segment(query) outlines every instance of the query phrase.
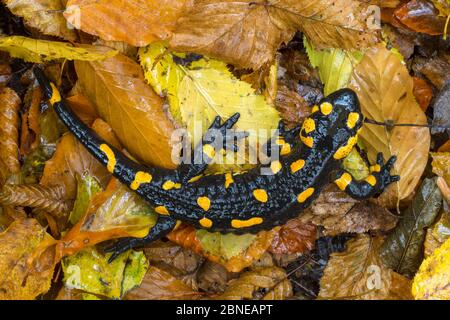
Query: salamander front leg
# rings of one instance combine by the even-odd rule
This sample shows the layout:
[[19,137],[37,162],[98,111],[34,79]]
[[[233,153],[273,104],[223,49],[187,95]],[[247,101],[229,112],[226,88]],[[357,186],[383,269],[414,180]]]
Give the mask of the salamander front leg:
[[136,247],[139,247],[157,240],[163,237],[173,230],[176,224],[176,220],[169,217],[163,216],[159,216],[157,222],[150,230],[147,236],[143,238],[124,238],[120,239],[113,245],[103,250],[108,253],[113,253],[109,259],[109,263],[113,261],[121,254],[127,251]]
[[370,175],[365,180],[359,181],[354,180],[350,173],[346,172],[345,170],[341,170],[337,176],[338,178],[334,181],[339,188],[344,191],[352,197],[360,200],[372,197],[380,193],[390,184],[399,180],[401,178],[397,175],[392,176],[390,173],[392,167],[396,160],[395,156],[391,157],[385,165],[384,162],[382,153],[377,154],[377,164],[370,166]]
[[229,150],[238,151],[237,142],[239,140],[247,137],[249,133],[243,132],[238,132],[231,134],[226,131],[231,129],[237,122],[240,116],[240,113],[236,113],[222,124],[220,116],[217,116],[204,136],[201,143],[195,148],[193,153],[191,156],[191,163],[179,165],[178,173],[182,183],[186,183],[191,179],[203,173],[207,166],[211,163],[215,156],[216,152],[222,149]]

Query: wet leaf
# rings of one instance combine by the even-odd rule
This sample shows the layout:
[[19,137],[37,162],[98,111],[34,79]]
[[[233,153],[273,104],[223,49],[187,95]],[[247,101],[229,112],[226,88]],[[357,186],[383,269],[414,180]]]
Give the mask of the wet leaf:
[[[361,105],[362,111],[367,118],[382,122],[420,124],[427,124],[427,118],[416,102],[413,93],[413,80],[408,71],[397,56],[381,45],[368,50],[363,59],[354,69],[350,83],[350,87],[357,92]],[[398,156],[392,173],[400,176],[400,181],[389,186],[379,199],[381,203],[393,207],[398,200],[405,199],[414,189],[418,183],[427,163],[430,144],[430,134],[428,128],[414,127],[399,127],[389,128],[384,126],[369,124],[364,124],[360,137],[367,148],[369,160],[375,164],[377,152],[382,152],[386,161],[393,155]]]
[[250,234],[237,235],[231,234],[222,234],[217,232],[213,233],[209,232],[205,230],[197,230],[196,234],[196,238],[201,242],[202,248],[204,252],[210,255],[216,256],[224,260],[228,260],[240,254],[246,250],[256,239],[256,235]]
[[450,211],[441,210],[441,215],[437,222],[431,227],[427,231],[426,237],[424,245],[424,254],[425,258],[429,257],[432,253],[444,243],[450,236]]
[[435,153],[431,153],[432,159],[433,159],[432,163],[433,173],[445,179],[446,183],[450,186],[450,152],[439,152]]
[[41,31],[46,34],[63,38],[72,41],[76,39],[75,33],[67,27],[67,23],[62,14],[65,1],[61,0],[35,0],[31,1],[17,0],[2,0],[14,14],[24,18],[26,24]]
[[[287,279],[286,273],[283,269],[275,267],[270,267],[268,268],[258,268],[252,271],[249,271],[242,274],[238,278],[231,281],[223,294],[218,297],[221,300],[242,300],[246,299],[267,300],[284,300],[292,296],[292,287],[290,283]],[[258,296],[258,291],[262,291]]]
[[307,224],[303,223],[298,219],[292,219],[282,226],[278,234],[275,236],[269,249],[269,251],[276,254],[297,253],[302,253],[313,249],[314,245],[317,235],[317,227],[312,224]]
[[106,40],[113,41],[124,41],[134,46],[141,47],[149,44],[154,41],[167,39],[171,34],[176,24],[178,18],[190,1],[182,0],[165,0],[161,1],[149,0],[129,0],[125,2],[118,0],[69,0],[67,3],[67,8],[64,14],[68,22],[77,28]]
[[418,77],[414,77],[413,79],[414,83],[414,95],[421,108],[424,112],[426,111],[433,97],[433,93],[432,89],[424,79]]
[[448,128],[446,129],[433,127],[431,130],[432,134],[440,133],[445,132],[450,133],[450,81],[442,89],[436,99],[433,106],[434,113],[433,116],[433,126],[440,126]]
[[422,74],[434,85],[441,91],[450,79],[450,55],[444,53],[430,58],[420,57],[415,57],[414,62],[412,66],[413,70],[417,73]]
[[223,293],[227,285],[228,281],[237,276],[237,274],[231,273],[227,271],[225,267],[220,264],[209,261],[205,261],[198,272],[197,277],[198,283],[198,287],[203,290],[209,292],[219,293]]
[[50,287],[53,272],[52,255],[50,251],[46,251],[39,261],[31,266],[29,263],[29,259],[42,241],[47,238],[51,238],[39,224],[35,219],[27,219],[13,222],[5,232],[0,233],[0,299],[3,300],[30,300],[35,298],[40,294],[47,292]]
[[385,240],[383,244],[380,248],[380,255],[386,265],[405,276],[412,277],[418,269],[423,258],[423,246],[426,232],[426,228],[431,226],[435,220],[441,206],[442,196],[436,184],[436,179],[425,179],[409,207],[403,214],[396,227],[393,231]]
[[163,106],[163,102],[146,83],[140,65],[125,56],[120,54],[112,58],[108,59],[102,62],[85,62],[77,61],[75,64],[80,86],[87,97],[94,103],[99,114],[112,128],[122,144],[133,156],[144,163],[164,167],[172,168],[176,167],[171,158],[172,145],[170,141],[174,126],[165,113]]
[[62,260],[62,266],[64,274],[64,281],[65,287],[71,290],[76,289],[88,293],[113,299],[118,299],[124,296],[130,290],[139,285],[144,277],[148,267],[148,263],[142,252],[137,252],[129,251],[121,255],[111,263],[108,262],[109,255],[104,255],[98,252],[94,247],[90,247],[83,250]]
[[440,248],[436,249],[430,257],[423,261],[414,279],[412,290],[412,293],[416,299],[433,300],[450,300],[450,239],[448,239]]
[[126,295],[125,299],[130,300],[183,300],[196,299],[200,297],[202,293],[194,291],[190,287],[167,272],[152,266],[150,266],[139,288],[133,290]]
[[67,43],[63,42],[40,40],[18,36],[13,36],[9,37],[0,37],[0,50],[8,52],[13,57],[20,58],[27,62],[42,63],[45,61],[51,61],[56,59],[79,60],[88,61],[103,60],[109,57],[116,55],[118,51],[110,51],[103,53],[99,53],[92,47],[87,46],[82,48],[75,47]]
[[299,94],[294,91],[283,85],[284,86],[279,86],[278,90],[275,104],[276,108],[279,112],[281,117],[288,128],[293,128],[304,121],[303,120],[310,114],[311,110],[308,105],[308,104]]
[[91,198],[103,190],[95,178],[86,173],[82,176],[77,176],[77,192],[76,199],[69,217],[69,221],[73,224],[76,224],[86,211],[89,205]]
[[321,287],[320,289],[319,298],[328,299],[360,299],[371,300],[404,299],[410,299],[410,281],[400,275],[397,275],[383,264],[378,254],[378,249],[383,240],[379,238],[372,238],[367,235],[359,235],[354,239],[350,240],[347,244],[347,248],[344,252],[332,254],[320,282]]

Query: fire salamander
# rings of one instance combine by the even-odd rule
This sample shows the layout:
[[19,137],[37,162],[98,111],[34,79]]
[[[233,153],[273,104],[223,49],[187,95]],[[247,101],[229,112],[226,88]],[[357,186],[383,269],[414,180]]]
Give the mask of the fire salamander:
[[[380,193],[389,184],[399,180],[399,176],[391,176],[390,171],[396,159],[392,157],[384,164],[382,154],[378,155],[377,163],[370,167],[370,175],[363,181],[355,181],[350,174],[341,168],[341,162],[350,152],[357,142],[359,132],[363,123],[363,117],[356,94],[348,89],[339,90],[322,100],[320,104],[313,107],[311,116],[306,119],[301,127],[288,131],[281,125],[280,136],[271,139],[280,147],[280,159],[274,160],[265,167],[273,174],[261,175],[261,165],[243,173],[227,173],[219,175],[202,175],[210,160],[215,156],[216,146],[214,139],[204,139],[193,151],[193,159],[205,159],[197,164],[182,164],[175,170],[144,166],[131,160],[118,150],[101,139],[74,114],[64,101],[54,84],[49,82],[40,69],[36,68],[35,74],[46,98],[75,137],[107,168],[109,172],[151,204],[159,215],[157,223],[145,238],[123,238],[107,250],[114,253],[112,259],[128,249],[148,243],[164,236],[174,228],[178,220],[209,231],[218,231],[224,233],[253,233],[280,225],[299,215],[301,211],[309,206],[327,183],[334,181],[340,189],[357,199],[364,199]],[[219,130],[224,133],[238,121],[238,113],[223,123],[218,116],[210,127]]]

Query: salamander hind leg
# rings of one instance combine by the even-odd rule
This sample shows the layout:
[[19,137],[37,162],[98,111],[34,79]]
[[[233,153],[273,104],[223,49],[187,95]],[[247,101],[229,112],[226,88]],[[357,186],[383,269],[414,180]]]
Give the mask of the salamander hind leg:
[[117,258],[121,254],[127,251],[136,247],[139,247],[157,240],[163,237],[169,233],[173,230],[176,224],[176,220],[169,217],[159,216],[157,222],[150,230],[147,236],[143,238],[124,238],[120,239],[115,243],[109,247],[104,250],[107,253],[113,253],[109,260],[110,263]]
[[190,157],[190,163],[185,163],[179,166],[178,172],[183,184],[203,173],[207,166],[212,162],[215,157],[216,153],[222,150],[232,150],[236,153],[238,150],[237,141],[247,137],[249,133],[243,132],[236,132],[232,133],[228,131],[239,121],[240,113],[236,113],[223,123],[222,122],[221,117],[217,116],[206,133],[204,135],[201,143],[198,144]]
[[352,197],[356,199],[366,199],[381,193],[388,185],[399,180],[401,178],[397,175],[391,175],[390,172],[396,160],[395,156],[391,157],[385,165],[384,162],[382,153],[379,153],[377,157],[377,164],[370,166],[370,175],[363,180],[359,181],[354,180],[350,173],[342,170],[338,173],[337,178],[334,182],[340,189],[344,191]]

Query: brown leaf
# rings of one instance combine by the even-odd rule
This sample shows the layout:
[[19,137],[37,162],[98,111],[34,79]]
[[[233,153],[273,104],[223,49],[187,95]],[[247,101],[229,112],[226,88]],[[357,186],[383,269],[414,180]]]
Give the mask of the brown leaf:
[[141,284],[138,288],[131,291],[125,296],[124,300],[183,300],[198,299],[202,294],[202,293],[194,291],[187,285],[170,274],[160,269],[150,266]]
[[428,80],[440,90],[442,90],[445,85],[450,79],[450,54],[443,53],[431,58],[426,58],[418,56],[414,58],[414,62],[412,65],[413,70],[417,73],[423,74]]
[[347,242],[347,249],[341,253],[333,253],[324,271],[324,274],[320,282],[320,289],[319,298],[326,299],[357,299],[372,300],[401,299],[412,299],[410,291],[411,285],[409,280],[385,267],[378,255],[378,249],[382,242],[381,238],[372,238],[368,235],[362,234]]
[[24,18],[26,24],[33,28],[35,28],[45,34],[60,37],[72,41],[76,39],[75,33],[67,27],[67,23],[62,14],[62,10],[64,9],[64,1],[60,0],[35,0],[31,1],[15,0],[3,0],[3,1],[13,14]]
[[159,40],[164,40],[170,37],[179,16],[185,8],[189,4],[190,0],[164,0],[160,1],[152,0],[128,0],[125,2],[121,0],[69,0],[67,3],[67,9],[64,14],[68,22],[87,33],[98,36],[104,40],[115,41],[123,41],[137,47],[142,47],[147,45],[152,42]]
[[141,67],[134,61],[123,55],[119,54],[112,58],[99,62],[83,62],[78,60],[75,64],[80,86],[88,98],[94,103],[99,114],[112,128],[122,144],[134,157],[145,163],[162,167],[174,168],[177,166],[172,162],[171,155],[172,150],[170,141],[174,126],[167,116],[163,107],[163,101],[146,83]]
[[[291,284],[287,277],[284,269],[273,267],[267,268],[260,268],[243,273],[238,279],[231,280],[225,292],[217,298],[224,300],[235,300],[252,299],[261,300],[259,299],[268,300],[283,300],[292,296],[293,293]],[[258,293],[261,289],[265,289],[262,294],[258,295]]]
[[311,111],[309,107],[307,102],[299,95],[295,92],[283,85],[278,88],[278,91],[276,101],[276,109],[279,111],[282,118],[287,127],[292,128],[303,122],[304,119],[309,115]]
[[94,107],[91,102],[87,98],[80,94],[75,95],[70,97],[66,99],[70,107],[81,120],[86,124],[90,126],[94,120],[98,118],[98,115]]
[[370,230],[375,231],[375,230],[386,231],[392,229],[396,224],[397,218],[387,210],[369,201],[359,202],[355,200],[340,190],[334,185],[328,185],[322,192],[309,209],[305,211],[299,219],[305,223],[311,222],[316,225],[325,227],[324,233],[328,235],[337,235],[343,233],[363,233]]
[[277,254],[283,254],[302,253],[313,249],[317,235],[317,228],[314,224],[306,223],[302,223],[299,218],[289,220],[286,224],[282,226],[278,234],[275,236],[269,249],[270,252]]
[[450,152],[439,152],[435,153],[431,153],[432,159],[433,159],[432,163],[433,173],[434,173],[439,176],[444,178],[447,184],[450,185]]
[[226,261],[224,261],[219,257],[204,252],[201,242],[196,237],[196,229],[188,225],[182,225],[168,235],[168,239],[186,248],[188,248],[195,252],[204,256],[211,261],[222,264],[229,272],[239,272],[243,269],[251,265],[254,261],[259,259],[269,247],[273,238],[278,231],[278,227],[270,231],[263,231],[258,233],[254,242],[243,252]]
[[209,292],[220,293],[224,292],[227,285],[228,281],[236,277],[237,275],[236,273],[232,273],[226,270],[226,268],[220,264],[209,261],[205,261],[201,267],[197,274],[198,287],[204,291]]
[[9,88],[0,88],[0,151],[0,185],[6,182],[11,175],[12,174],[16,174],[20,172],[19,153],[19,149],[18,145],[19,141],[19,114],[18,114],[21,103],[20,99],[16,92]]
[[[405,123],[414,124],[428,124],[424,113],[416,102],[413,93],[413,80],[408,71],[396,54],[388,50],[382,44],[368,50],[361,62],[357,65],[352,74],[349,87],[357,92],[364,115],[369,118],[381,122],[391,122],[395,124]],[[431,137],[428,128],[414,127],[399,127],[389,128],[379,125],[367,124],[363,126],[360,137],[366,145],[370,161],[374,164],[378,152],[382,152],[386,161],[393,155],[397,155],[397,160],[391,173],[400,175],[400,181],[389,186],[379,199],[381,203],[391,207],[395,206],[396,202],[409,196],[417,185],[427,163]]]
[[60,186],[47,187],[39,185],[4,185],[0,192],[0,204],[6,206],[11,206],[28,207],[41,210],[50,213],[57,217],[67,216],[70,212],[73,202],[64,200],[64,189]]
[[315,47],[320,48],[329,47],[358,48],[373,44],[376,40],[375,34],[369,31],[365,22],[367,11],[366,4],[353,0],[323,0],[317,1],[281,0],[242,0],[238,1],[230,0],[194,0],[193,6],[179,19],[177,28],[170,42],[170,46],[179,51],[190,51],[218,58],[241,68],[251,68],[255,70],[272,60],[275,52],[282,43],[287,43],[293,36],[296,30],[301,29],[311,40]]
[[418,77],[414,77],[413,79],[414,83],[414,95],[421,108],[424,112],[426,111],[433,97],[433,93],[432,89],[424,79]]
[[431,2],[423,0],[411,0],[395,10],[395,17],[409,28],[417,32],[426,33],[432,35],[436,35],[443,34],[446,22],[446,18],[439,16],[439,11],[435,8]]
[[[10,80],[12,75],[12,71],[10,65],[6,63],[1,63],[0,66],[0,87],[3,87],[7,85],[7,84]],[[0,58],[0,62],[4,60]]]
[[53,272],[52,255],[50,251],[46,251],[39,261],[41,264],[30,265],[28,261],[41,241],[47,238],[52,238],[45,233],[45,229],[41,227],[37,221],[33,219],[27,219],[25,220],[13,222],[7,230],[0,234],[0,300],[20,299],[30,300],[41,294],[47,292],[50,287]]

